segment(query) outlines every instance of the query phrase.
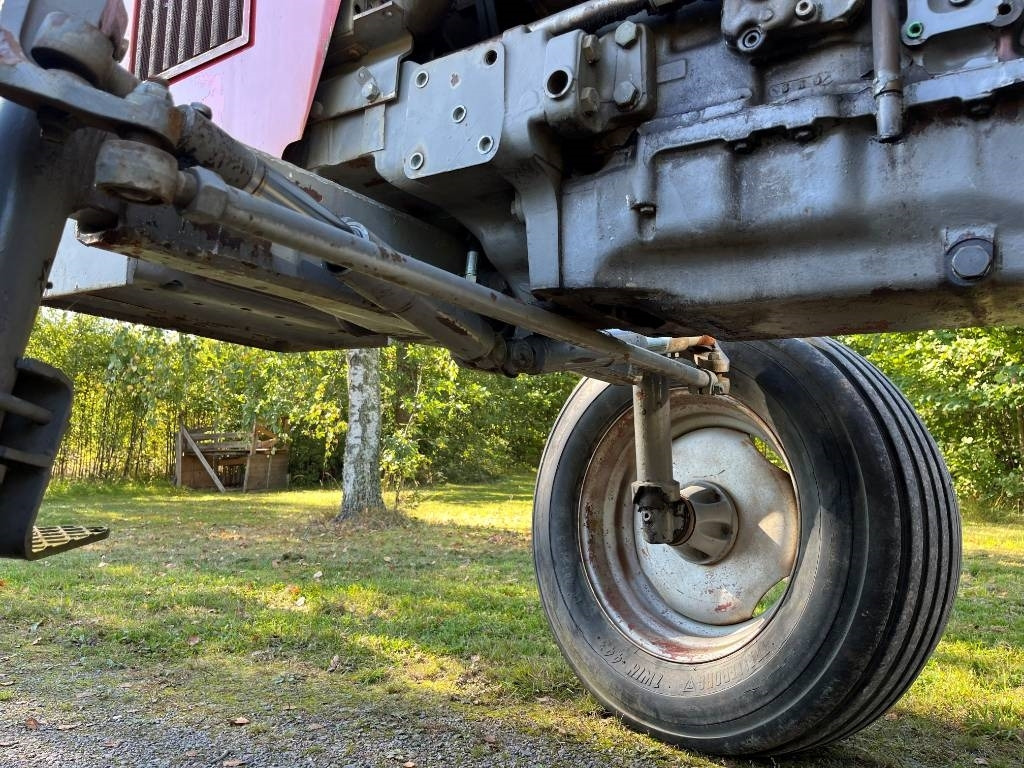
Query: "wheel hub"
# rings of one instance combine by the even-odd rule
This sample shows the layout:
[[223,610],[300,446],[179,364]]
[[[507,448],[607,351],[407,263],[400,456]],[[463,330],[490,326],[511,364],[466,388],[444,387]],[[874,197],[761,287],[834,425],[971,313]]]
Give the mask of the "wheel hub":
[[673,609],[690,618],[711,625],[730,625],[753,618],[760,600],[789,575],[797,549],[798,522],[794,492],[788,473],[773,464],[760,452],[749,435],[733,429],[710,427],[684,434],[673,441],[673,473],[684,480],[684,495],[695,510],[694,532],[686,543],[675,547],[648,544],[638,523],[635,537],[641,569],[662,599]]

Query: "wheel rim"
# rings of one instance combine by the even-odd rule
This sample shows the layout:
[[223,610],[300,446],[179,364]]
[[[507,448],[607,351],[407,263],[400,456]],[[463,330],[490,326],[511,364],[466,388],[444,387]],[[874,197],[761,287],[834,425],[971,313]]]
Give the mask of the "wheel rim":
[[799,539],[799,517],[796,492],[789,472],[772,462],[790,466],[778,440],[769,427],[749,409],[732,398],[694,396],[682,389],[672,392],[673,470],[680,485],[712,484],[730,497],[738,519],[735,541],[725,557],[710,565],[695,563],[696,556],[682,548],[647,544],[634,510],[630,488],[635,472],[632,409],[624,410],[598,442],[583,479],[580,500],[580,546],[586,573],[599,604],[610,620],[628,640],[652,654],[673,661],[696,662],[717,659],[748,642],[769,623],[785,599],[784,589],[795,563]]

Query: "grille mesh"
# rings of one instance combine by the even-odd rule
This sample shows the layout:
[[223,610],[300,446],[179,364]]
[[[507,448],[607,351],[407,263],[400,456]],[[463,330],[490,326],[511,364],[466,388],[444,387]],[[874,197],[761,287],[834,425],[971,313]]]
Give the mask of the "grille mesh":
[[136,37],[135,72],[139,77],[148,78],[157,76],[199,57],[227,43],[242,38],[247,31],[244,24],[247,6],[251,0],[138,0]]

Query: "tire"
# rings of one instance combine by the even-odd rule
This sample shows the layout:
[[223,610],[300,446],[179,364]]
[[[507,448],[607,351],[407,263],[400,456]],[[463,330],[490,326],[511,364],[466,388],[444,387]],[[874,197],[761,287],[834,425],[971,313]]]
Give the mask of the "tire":
[[534,557],[542,602],[557,643],[583,683],[604,706],[634,727],[692,750],[721,755],[778,755],[815,748],[850,735],[879,718],[911,686],[939,639],[954,600],[960,566],[960,519],[950,479],[937,448],[904,396],[877,370],[846,347],[827,339],[723,344],[732,363],[730,396],[710,397],[672,391],[674,473],[681,484],[714,479],[734,502],[739,521],[733,550],[715,565],[701,565],[666,546],[646,544],[636,523],[629,488],[634,472],[631,390],[585,379],[568,399],[549,438],[539,470],[534,513]]

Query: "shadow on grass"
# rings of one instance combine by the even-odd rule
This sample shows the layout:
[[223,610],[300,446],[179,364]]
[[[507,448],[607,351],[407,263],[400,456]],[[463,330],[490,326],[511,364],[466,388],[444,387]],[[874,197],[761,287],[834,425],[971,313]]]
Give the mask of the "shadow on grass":
[[[0,565],[5,629],[0,648],[44,692],[67,696],[61,671],[78,664],[114,686],[120,678],[172,677],[168,706],[187,712],[205,702],[218,711],[266,701],[326,712],[346,701],[384,702],[397,709],[462,707],[475,716],[525,720],[562,738],[657,749],[663,764],[713,765],[666,750],[602,717],[554,646],[540,608],[533,576],[529,537],[521,524],[492,528],[456,522],[413,521],[407,528],[347,534],[317,521],[335,504],[331,494],[294,493],[239,497],[191,496],[78,504],[76,499],[59,498],[46,515],[78,507],[89,522],[119,524],[112,541],[44,563]],[[962,598],[943,644],[908,698],[897,706],[895,716],[840,744],[781,764],[804,766],[973,765],[971,755],[987,758],[993,768],[1019,758],[1020,689],[1024,684],[1024,607],[1019,588],[1022,556],[973,553],[967,559]],[[483,507],[488,515],[512,497],[519,515],[528,515],[529,480],[498,488],[462,486],[424,494],[424,506],[443,505],[443,514],[472,519],[463,506]]]

